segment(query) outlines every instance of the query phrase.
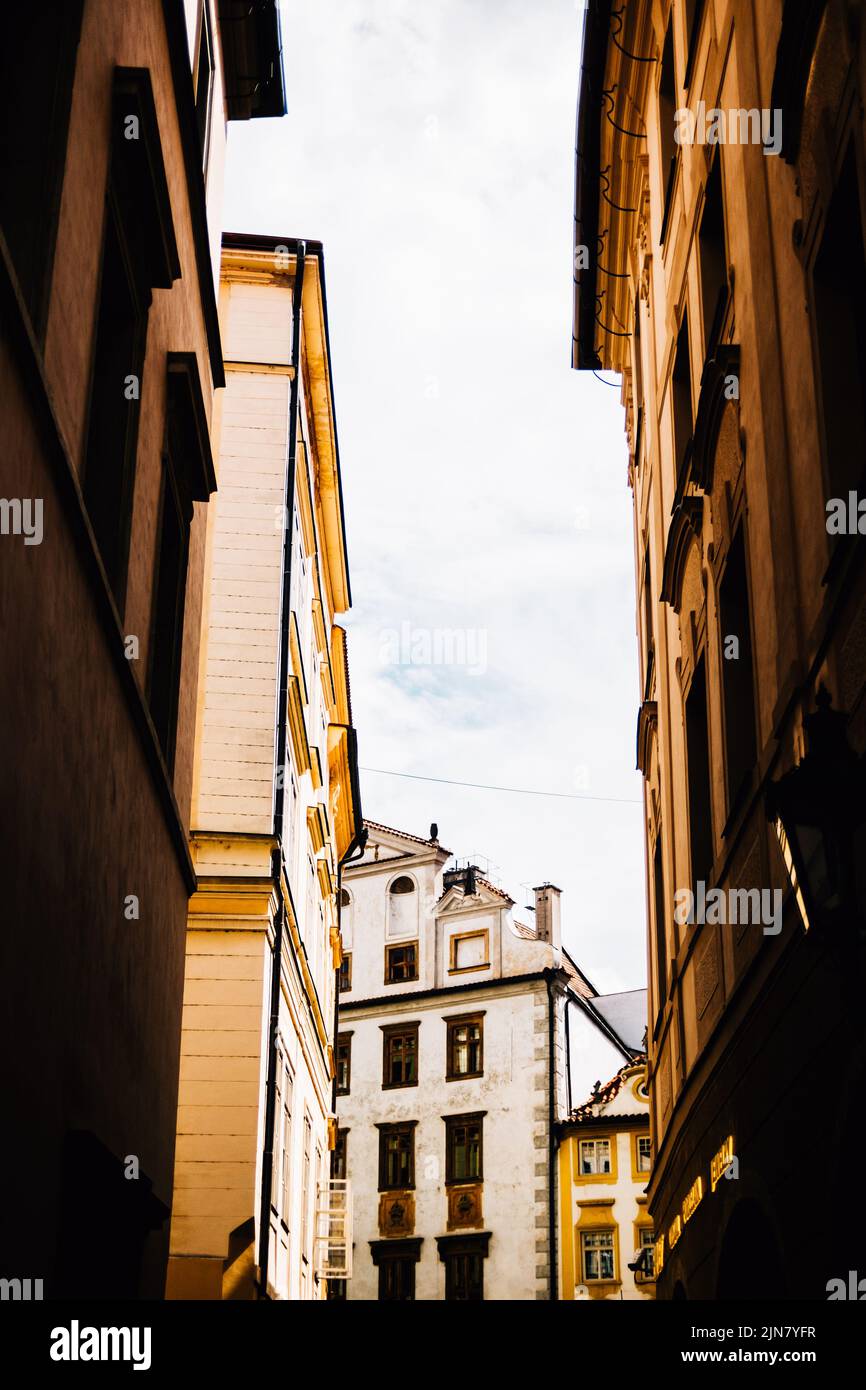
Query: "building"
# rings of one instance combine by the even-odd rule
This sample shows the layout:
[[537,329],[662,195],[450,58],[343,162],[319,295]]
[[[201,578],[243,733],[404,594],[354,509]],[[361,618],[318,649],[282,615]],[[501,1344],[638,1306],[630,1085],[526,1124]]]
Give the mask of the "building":
[[645,1062],[626,1063],[604,1087],[597,1081],[588,1100],[572,1111],[558,1127],[561,1231],[562,1299],[578,1298],[631,1300],[654,1297],[653,1261],[654,1231],[647,1207],[646,1187],[651,1167],[649,1107]]
[[[333,1174],[349,1181],[353,1200],[354,1258],[345,1291],[336,1283],[331,1294],[354,1300],[542,1300],[557,1298],[556,1121],[568,1112],[568,1071],[565,1017],[571,999],[581,996],[580,1018],[590,1022],[595,991],[561,946],[560,891],[549,883],[536,888],[531,927],[515,919],[513,900],[472,865],[447,869],[451,852],[441,846],[435,825],[427,839],[368,821],[365,853],[346,867],[341,907],[344,946],[337,1047],[338,1139]],[[632,1057],[614,1031],[594,1028],[601,1056]]]
[[649,986],[648,1048],[654,1164],[647,1206],[657,1234],[659,1298],[826,1298],[829,1284],[863,1259],[863,1215],[837,1220],[803,1199],[803,1116],[820,1115],[821,1185],[829,1193],[847,1192],[859,1155],[859,1111],[864,1082],[864,1018],[856,984],[862,977],[866,578],[860,514],[866,422],[866,255],[864,251],[864,83],[866,36],[859,7],[832,0],[798,5],[789,0],[629,0],[620,7],[596,0],[587,7],[577,128],[573,366],[621,373],[635,522],[635,563],[641,662],[636,754],[645,787]]
[[333,1105],[336,974],[341,962],[337,896],[341,864],[357,843],[361,827],[355,734],[352,728],[345,630],[335,621],[351,605],[331,373],[323,251],[320,243],[228,234],[223,239],[220,309],[227,375],[217,428],[219,492],[209,514],[206,606],[203,629],[191,843],[199,885],[189,907],[169,1298],[308,1299],[325,1296],[315,1246],[317,1211],[327,1199],[335,1127]]
[[5,819],[2,841],[5,1096],[11,1202],[4,1218],[3,1275],[42,1278],[47,1296],[159,1297],[164,1286],[171,1200],[187,903],[197,883],[188,840],[207,502],[216,485],[209,434],[214,392],[224,384],[215,284],[227,120],[283,114],[284,101],[277,5],[158,0],[36,0],[24,6],[4,6],[0,26],[0,261],[3,478],[0,506],[0,629],[7,658],[0,679]]

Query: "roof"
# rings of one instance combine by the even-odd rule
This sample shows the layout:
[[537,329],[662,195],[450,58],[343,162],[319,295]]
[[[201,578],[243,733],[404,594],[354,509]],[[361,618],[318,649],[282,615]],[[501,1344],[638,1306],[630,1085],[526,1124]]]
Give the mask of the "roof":
[[569,984],[573,991],[583,998],[595,1000],[596,996],[595,988],[566,951],[563,947],[562,956],[563,968],[569,979]]
[[647,989],[638,989],[614,994],[594,996],[592,1000],[593,1007],[620,1038],[628,1050],[636,1054],[642,1053],[645,1047],[647,1023]]
[[[596,1083],[597,1087],[586,1102],[572,1110],[567,1117],[566,1123],[573,1124],[596,1120],[598,1107],[605,1107],[615,1099],[627,1082],[646,1060],[646,1055],[641,1053],[634,1060],[627,1063],[603,1086]],[[648,1119],[648,1109],[643,1107],[632,1112],[617,1112],[616,1119]]]
[[381,831],[407,841],[427,847],[432,847],[449,856],[451,852],[440,845],[438,839],[423,838],[381,823],[365,818],[364,825],[371,831]]
[[574,288],[574,311],[572,335],[572,366],[579,369],[596,369],[603,365],[596,347],[596,330],[598,322],[597,256],[594,251],[598,244],[600,188],[600,140],[604,79],[611,15],[611,0],[591,0],[584,12],[582,71],[577,116],[575,162],[574,245],[594,248],[585,267],[578,267],[575,255]]

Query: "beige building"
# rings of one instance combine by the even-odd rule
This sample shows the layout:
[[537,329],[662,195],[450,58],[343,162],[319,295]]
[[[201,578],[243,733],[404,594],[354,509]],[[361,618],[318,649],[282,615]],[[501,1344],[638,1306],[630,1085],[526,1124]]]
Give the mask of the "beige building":
[[646,1187],[651,1169],[651,1148],[646,1063],[638,1059],[621,1068],[605,1086],[597,1081],[590,1096],[559,1125],[559,1205],[561,1221],[561,1296],[563,1300],[599,1299],[631,1300],[654,1297],[653,1256],[655,1235],[647,1207]]
[[596,0],[587,7],[577,130],[574,366],[621,373],[635,524],[635,564],[641,657],[637,759],[644,776],[650,996],[648,1042],[654,1165],[649,1191],[660,1298],[826,1297],[827,1284],[863,1259],[863,1218],[828,1219],[803,1203],[803,1117],[820,1097],[822,1185],[844,1193],[858,1161],[863,1069],[862,957],[864,781],[860,756],[866,744],[866,560],[861,522],[866,434],[866,154],[866,34],[862,6],[835,0],[630,0],[618,7]]
[[219,494],[209,519],[191,840],[199,886],[190,904],[168,1297],[314,1299],[325,1294],[316,1213],[328,1209],[330,1151],[335,1139],[333,1095],[336,976],[341,960],[337,897],[341,866],[361,830],[355,737],[351,722],[345,630],[335,621],[350,605],[321,244],[261,237],[225,236],[219,306],[227,377],[217,422]]
[[188,845],[207,507],[215,482],[209,433],[215,391],[224,384],[215,277],[227,122],[284,112],[278,6],[206,0],[30,0],[0,11],[0,436],[4,442],[0,510],[0,726],[3,730],[2,945],[5,1122],[15,1141],[4,1146],[4,1190],[15,1195],[4,1216],[2,1276],[42,1279],[47,1297],[159,1297],[164,1289],[171,1199],[187,909],[197,881]]

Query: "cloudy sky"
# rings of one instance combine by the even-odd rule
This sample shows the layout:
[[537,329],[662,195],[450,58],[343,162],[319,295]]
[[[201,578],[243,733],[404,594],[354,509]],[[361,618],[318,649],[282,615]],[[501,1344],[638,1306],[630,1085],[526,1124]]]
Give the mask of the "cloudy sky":
[[[283,0],[282,15],[289,112],[285,120],[232,124],[224,217],[227,229],[320,239],[324,243],[334,379],[354,606],[348,619],[354,715],[359,737],[364,812],[370,818],[423,835],[436,820],[442,841],[460,857],[473,855],[523,905],[530,887],[548,879],[562,887],[565,944],[602,992],[644,985],[644,879],[639,776],[634,769],[638,689],[630,500],[619,390],[570,369],[573,141],[582,15],[580,0],[327,0]],[[554,797],[498,792],[392,776],[368,769],[565,794]]]

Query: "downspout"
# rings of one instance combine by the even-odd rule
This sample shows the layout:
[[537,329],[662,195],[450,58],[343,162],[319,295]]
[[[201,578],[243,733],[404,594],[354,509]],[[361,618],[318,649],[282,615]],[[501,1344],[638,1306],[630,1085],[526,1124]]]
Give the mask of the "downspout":
[[549,1055],[548,1078],[549,1130],[549,1170],[548,1174],[550,1301],[558,1301],[557,1241],[556,1218],[556,1173],[557,1159],[555,1127],[556,1123],[555,1102],[555,1013],[554,990],[555,971],[545,972],[548,997],[548,1041]]
[[[365,852],[368,835],[368,830],[364,824],[361,803],[356,731],[351,723],[345,726],[349,745],[349,761],[353,807],[355,812],[353,837],[338,864],[337,879],[337,906],[338,928],[341,932],[342,905],[341,900],[343,867],[347,863],[360,860]],[[339,1018],[339,979],[337,979],[335,991],[333,1035],[336,1046]],[[331,1111],[336,1115],[337,1107],[337,1083],[336,1071],[332,1083]]]
[[277,1038],[278,1030],[281,962],[286,910],[282,886],[286,754],[287,750],[287,713],[291,610],[290,605],[294,501],[300,373],[301,306],[305,260],[305,242],[299,240],[297,247],[292,312],[292,341],[291,360],[293,367],[290,390],[288,455],[284,496],[282,572],[278,671],[276,783],[274,809],[274,834],[277,843],[272,856],[272,873],[279,903],[275,926],[270,992],[267,1077],[260,1208],[259,1274],[259,1297],[266,1299],[270,1232],[270,1204],[273,1176],[276,1092]]

